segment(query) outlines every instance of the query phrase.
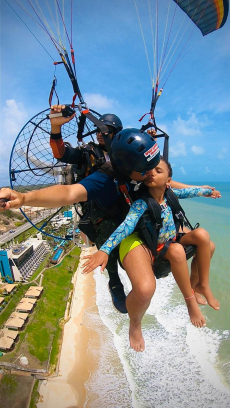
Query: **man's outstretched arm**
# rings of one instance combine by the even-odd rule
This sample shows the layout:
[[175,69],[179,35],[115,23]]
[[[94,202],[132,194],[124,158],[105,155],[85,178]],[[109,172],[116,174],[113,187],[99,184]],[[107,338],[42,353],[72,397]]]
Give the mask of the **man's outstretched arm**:
[[8,188],[4,188],[0,190],[0,199],[7,199],[4,207],[0,209],[19,208],[22,206],[32,206],[41,207],[54,208],[67,205],[70,205],[74,203],[87,201],[87,192],[84,186],[80,184],[76,184],[72,185],[58,185],[38,190],[34,190],[26,193],[17,192]]

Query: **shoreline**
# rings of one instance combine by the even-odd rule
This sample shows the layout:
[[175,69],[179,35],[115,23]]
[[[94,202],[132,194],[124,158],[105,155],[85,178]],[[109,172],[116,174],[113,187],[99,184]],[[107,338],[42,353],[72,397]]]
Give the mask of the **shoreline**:
[[74,275],[73,280],[74,285],[73,292],[73,296],[69,315],[69,319],[64,328],[61,348],[57,371],[57,375],[48,378],[41,382],[39,390],[40,397],[36,408],[52,408],[83,407],[86,400],[86,391],[84,384],[88,379],[91,372],[96,369],[96,362],[89,361],[87,352],[90,335],[90,331],[83,325],[84,311],[96,305],[95,301],[96,297],[95,286],[95,281],[93,277],[93,273],[86,275],[81,274],[82,270],[83,257],[96,251],[94,246],[87,248],[82,248],[80,259],[77,270]]

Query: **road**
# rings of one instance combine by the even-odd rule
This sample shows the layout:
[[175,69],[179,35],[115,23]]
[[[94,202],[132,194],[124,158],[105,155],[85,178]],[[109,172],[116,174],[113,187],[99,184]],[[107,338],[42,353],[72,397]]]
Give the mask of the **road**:
[[[18,227],[15,227],[15,232],[10,233],[9,231],[1,235],[0,236],[0,246],[11,240],[30,228],[32,227],[32,224],[30,222],[26,222],[26,223]],[[51,210],[51,209],[47,210],[44,210],[42,215],[34,220],[33,221],[34,224],[38,224],[40,222],[45,219],[53,213],[56,212],[56,209]]]

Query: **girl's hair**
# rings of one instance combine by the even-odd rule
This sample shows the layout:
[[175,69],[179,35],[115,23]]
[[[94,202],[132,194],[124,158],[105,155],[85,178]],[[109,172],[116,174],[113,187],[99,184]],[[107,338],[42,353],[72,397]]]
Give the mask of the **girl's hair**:
[[163,156],[160,156],[160,159],[164,162],[165,162],[168,168],[168,174],[171,179],[172,176],[172,172],[173,174],[171,165],[168,161],[167,162]]

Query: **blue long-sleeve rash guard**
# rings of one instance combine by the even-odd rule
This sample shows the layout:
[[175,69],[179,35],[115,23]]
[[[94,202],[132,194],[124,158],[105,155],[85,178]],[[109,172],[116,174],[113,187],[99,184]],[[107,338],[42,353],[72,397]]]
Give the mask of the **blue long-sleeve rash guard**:
[[[123,239],[130,235],[134,231],[139,220],[148,208],[146,202],[141,199],[137,199],[132,205],[128,214],[123,222],[114,232],[103,245],[100,250],[108,254],[109,255],[115,247],[121,243]],[[170,239],[174,239],[176,236],[176,230],[171,209],[167,204],[167,200],[165,198],[161,204],[163,222],[162,227],[160,230],[157,243],[160,244],[164,243]],[[200,196],[211,196],[212,190],[207,188],[197,187],[188,187],[190,188],[178,189],[173,189],[173,191],[179,199],[199,197]],[[149,229],[152,226],[147,225]]]

